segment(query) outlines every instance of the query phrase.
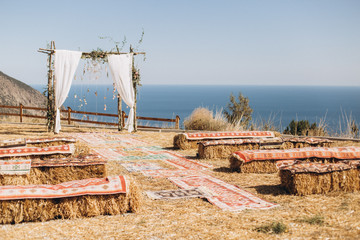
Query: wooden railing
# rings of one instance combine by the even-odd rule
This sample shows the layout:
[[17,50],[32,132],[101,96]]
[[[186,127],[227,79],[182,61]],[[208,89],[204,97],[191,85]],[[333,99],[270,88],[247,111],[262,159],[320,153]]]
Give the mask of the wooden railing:
[[[61,112],[67,114],[62,114],[61,120],[66,120],[69,125],[73,122],[78,122],[95,124],[115,126],[118,126],[118,123],[98,121],[95,121],[87,119],[86,120],[72,117],[72,114],[79,114],[110,117],[118,118],[117,114],[100,113],[94,112],[76,111],[72,110],[69,106],[67,110],[61,110]],[[18,109],[20,113],[4,113],[0,112],[0,116],[18,116],[21,123],[23,122],[23,117],[34,118],[46,119],[48,117],[43,116],[28,114],[24,114],[24,110],[28,110],[43,111],[45,114],[47,110],[46,108],[30,107],[24,106],[21,104],[18,106],[12,106],[0,105],[0,108],[11,109]],[[175,119],[157,118],[145,117],[137,116],[137,120],[144,120],[153,121],[166,122],[175,123],[174,129],[180,129],[180,117],[177,115]],[[128,117],[123,110],[122,113],[122,124],[123,128],[125,125],[125,118],[129,118]],[[161,127],[143,126],[137,126],[140,128],[161,129]],[[66,117],[63,116],[66,115]]]

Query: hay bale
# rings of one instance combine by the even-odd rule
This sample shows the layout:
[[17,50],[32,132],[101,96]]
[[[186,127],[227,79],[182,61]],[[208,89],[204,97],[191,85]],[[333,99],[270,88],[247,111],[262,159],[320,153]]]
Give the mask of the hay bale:
[[182,149],[184,150],[189,149],[193,149],[197,148],[197,146],[198,140],[191,140],[187,139],[187,137],[183,134],[178,134],[174,136],[174,138],[173,142],[174,148],[178,149]]
[[246,150],[261,149],[269,149],[280,148],[282,143],[282,138],[254,138],[252,139],[233,139],[215,140],[199,142],[198,147],[199,158],[204,159],[225,158],[229,158],[233,152]]
[[31,168],[30,174],[24,175],[0,175],[0,186],[11,185],[28,185],[49,184],[53,185],[68,181],[79,180],[90,178],[104,178],[107,174],[106,167],[105,163],[101,165],[75,166],[69,166],[47,167],[41,167]]
[[26,139],[26,146],[31,147],[41,147],[41,148],[53,146],[65,145],[71,143],[75,143],[76,141],[76,139],[67,137],[54,137],[50,138],[34,138]]
[[309,137],[302,137],[304,138],[299,137],[295,137],[293,138],[284,138],[283,141],[282,149],[302,148],[311,147],[331,147],[335,146],[335,142],[328,139],[319,138]]
[[198,143],[205,140],[228,139],[233,139],[266,138],[274,138],[276,135],[279,136],[277,133],[269,131],[227,131],[225,132],[198,132],[184,133],[174,136],[174,148],[187,149],[196,149]]
[[255,144],[244,144],[224,145],[206,145],[202,143],[198,143],[198,150],[199,158],[202,159],[208,159],[225,158],[229,158],[233,152],[245,150],[259,149],[259,144],[253,143]]
[[[339,162],[341,163],[330,163],[326,164],[318,163],[302,163],[287,167],[281,169],[279,174],[281,179],[281,184],[289,193],[297,195],[322,194],[339,191],[346,192],[360,191],[360,168]],[[313,170],[314,167],[322,170]]]
[[[240,160],[232,155],[230,159],[229,158],[230,165],[230,169],[233,171],[244,173],[275,173],[279,171],[279,167],[277,166],[277,162],[282,161],[284,160],[280,160],[273,159],[263,160],[256,160],[248,162],[244,162]],[[297,159],[297,162],[302,162],[307,163],[305,162],[322,163],[334,163],[342,161],[334,158],[329,159],[315,158],[308,158],[306,159]]]
[[26,175],[0,175],[0,186],[11,185],[28,185],[49,184],[53,185],[68,181],[79,180],[90,178],[102,178],[107,175],[106,166],[106,161],[102,159],[99,155],[91,154],[78,157],[69,158],[41,159],[32,159],[30,173]]
[[0,224],[11,224],[23,222],[31,222],[46,221],[56,219],[72,219],[84,217],[92,217],[100,215],[115,215],[130,212],[138,212],[140,209],[142,198],[139,188],[134,180],[130,179],[127,193],[123,193],[103,195],[86,195],[82,196],[48,199],[31,199],[9,200],[0,200]]

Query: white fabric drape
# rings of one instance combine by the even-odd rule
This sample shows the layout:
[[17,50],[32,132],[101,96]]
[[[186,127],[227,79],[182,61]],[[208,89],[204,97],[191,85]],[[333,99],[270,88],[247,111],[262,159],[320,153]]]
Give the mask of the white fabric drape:
[[120,94],[125,103],[130,107],[130,111],[128,117],[128,119],[125,125],[129,132],[132,132],[134,129],[133,124],[134,126],[134,105],[135,101],[134,94],[134,90],[132,80],[132,54],[122,54],[120,55],[108,55],[108,61],[111,74],[117,90]]
[[60,113],[59,109],[64,102],[67,96],[70,89],[73,78],[80,59],[82,55],[82,52],[75,51],[61,50],[55,50],[54,58],[55,76],[56,83],[55,84],[55,106],[56,112],[55,129],[55,133],[59,133],[61,128],[60,121]]

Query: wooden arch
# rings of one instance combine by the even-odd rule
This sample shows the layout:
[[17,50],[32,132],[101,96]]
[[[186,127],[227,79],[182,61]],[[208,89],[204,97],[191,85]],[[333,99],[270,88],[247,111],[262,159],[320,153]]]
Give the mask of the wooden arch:
[[[55,42],[51,41],[50,49],[39,48],[38,52],[48,54],[48,72],[47,97],[48,101],[47,108],[47,126],[49,132],[55,130],[55,113],[56,115],[55,106],[55,86],[56,80],[54,74],[53,56],[55,52]],[[137,131],[137,116],[136,112],[137,94],[137,89],[139,82],[139,75],[136,70],[134,66],[134,56],[139,54],[145,55],[145,52],[134,52],[131,46],[129,52],[119,52],[121,51],[113,52],[102,52],[97,51],[87,52],[82,52],[82,58],[97,58],[104,59],[108,56],[106,55],[115,54],[115,55],[133,53],[132,66],[132,75],[134,91],[135,100],[134,107],[134,131]],[[118,130],[121,131],[123,127],[122,124],[122,102],[120,94],[118,92]]]

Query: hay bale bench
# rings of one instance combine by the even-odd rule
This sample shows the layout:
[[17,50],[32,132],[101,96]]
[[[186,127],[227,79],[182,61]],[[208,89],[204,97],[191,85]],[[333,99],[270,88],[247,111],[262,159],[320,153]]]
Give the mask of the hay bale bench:
[[200,159],[229,158],[233,152],[244,150],[263,149],[273,149],[280,148],[283,142],[281,138],[276,137],[274,138],[264,138],[242,139],[233,139],[215,140],[199,142],[198,145],[198,154]]
[[324,194],[336,191],[349,192],[360,191],[360,160],[355,160],[351,165],[347,162],[329,163],[300,163],[290,166],[285,167],[280,169],[281,184],[289,193],[297,195]]
[[136,212],[139,208],[140,204],[141,194],[135,182],[126,178],[125,176],[114,176],[105,178],[94,178],[74,181],[53,185],[38,185],[16,186],[0,186],[0,223],[3,224],[38,221],[46,221],[54,219],[70,219],[84,217],[91,217],[101,215],[114,215],[129,212]]
[[270,131],[229,131],[225,132],[204,132],[184,133],[174,136],[174,148],[187,149],[196,149],[198,142],[209,140],[235,139],[243,138],[271,138],[275,137],[275,133]]
[[[102,159],[99,155],[92,154],[78,157],[73,157],[49,159],[39,159],[41,158],[30,159],[4,160],[0,159],[0,186],[9,185],[22,185],[45,184],[57,184],[68,181],[85,179],[90,178],[102,178],[107,175],[106,166],[107,161]],[[23,166],[24,162],[30,165],[27,166]],[[7,170],[4,172],[1,170]]]
[[301,148],[282,150],[252,150],[238,151],[232,154],[231,158],[229,159],[230,163],[230,168],[234,171],[238,171],[244,173],[274,173],[278,171],[278,168],[276,164],[278,160],[297,160],[315,162],[335,162],[348,159],[360,159],[360,147],[345,147],[323,148],[307,147],[309,148]]
[[76,139],[68,137],[54,137],[50,138],[34,138],[26,139],[24,138],[20,139],[16,139],[0,140],[0,148],[22,147],[42,147],[51,146],[64,145],[74,143],[76,142]]
[[298,137],[293,137],[291,138],[283,138],[283,142],[282,149],[302,148],[307,147],[333,147],[335,142],[328,139],[323,138],[305,137],[302,138]]

